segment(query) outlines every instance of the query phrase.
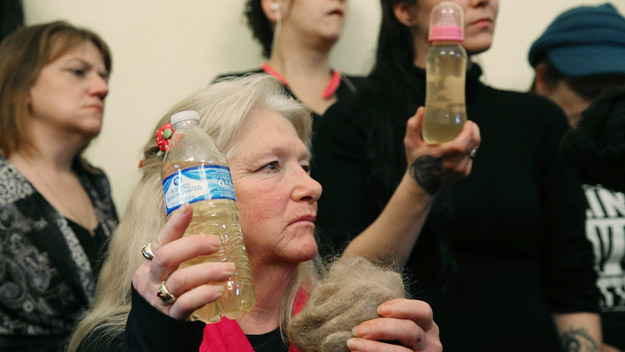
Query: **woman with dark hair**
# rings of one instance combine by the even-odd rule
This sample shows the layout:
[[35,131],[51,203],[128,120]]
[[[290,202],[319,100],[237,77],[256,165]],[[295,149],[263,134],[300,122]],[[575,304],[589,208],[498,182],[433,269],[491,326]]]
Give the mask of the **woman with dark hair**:
[[245,16],[253,35],[263,47],[263,56],[267,58],[260,69],[242,73],[228,74],[222,76],[241,76],[245,74],[264,72],[274,76],[286,87],[290,94],[306,105],[312,110],[314,119],[323,114],[329,106],[339,100],[350,99],[362,85],[363,78],[345,75],[330,67],[330,52],[340,37],[348,7],[347,0],[248,0],[245,9]]
[[[329,109],[319,125],[313,143],[312,175],[324,187],[317,224],[326,232],[326,247],[342,248],[350,242],[344,253],[364,254],[373,259],[403,263],[413,278],[413,292],[425,292],[432,305],[446,351],[495,351],[560,350],[560,341],[567,347],[579,344],[589,350],[601,343],[592,250],[584,234],[584,202],[580,187],[557,154],[557,145],[568,126],[562,112],[553,104],[537,96],[494,89],[480,82],[481,68],[469,60],[466,79],[467,117],[480,126],[481,143],[478,151],[466,147],[457,149],[454,159],[439,150],[450,147],[466,136],[462,134],[453,142],[427,146],[422,139],[412,155],[404,152],[405,135],[419,135],[423,113],[410,117],[425,101],[425,59],[428,48],[429,13],[439,0],[382,0],[382,19],[375,66],[365,87],[350,104],[337,104]],[[456,0],[465,12],[464,45],[469,57],[490,48],[498,6],[498,0]],[[452,160],[465,160],[470,157],[470,175],[455,184],[447,181],[438,171]],[[386,228],[376,226],[399,197],[406,203],[390,212],[399,220]],[[426,217],[425,223],[396,234],[397,227],[418,217]],[[403,191],[408,177],[423,197],[417,197]]]
[[7,37],[0,46],[0,171],[0,351],[62,351],[66,340],[83,310],[93,299],[98,275],[109,238],[118,222],[106,175],[86,162],[80,154],[101,131],[105,96],[108,92],[108,78],[111,67],[111,54],[105,42],[93,32],[59,21],[21,28]]

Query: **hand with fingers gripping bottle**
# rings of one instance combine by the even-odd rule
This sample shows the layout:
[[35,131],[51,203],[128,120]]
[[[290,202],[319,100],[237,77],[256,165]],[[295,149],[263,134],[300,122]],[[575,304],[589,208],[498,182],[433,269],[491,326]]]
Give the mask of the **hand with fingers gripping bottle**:
[[154,241],[145,247],[151,247],[149,251],[142,249],[142,253],[147,259],[135,273],[133,280],[134,287],[140,293],[144,293],[148,302],[165,314],[176,319],[187,319],[193,311],[218,298],[223,292],[223,286],[213,284],[227,280],[234,271],[234,264],[214,262],[194,265],[179,269],[181,263],[203,255],[211,255],[217,251],[219,244],[219,240],[213,236],[199,235],[193,235],[182,238],[184,232],[191,220],[193,212],[190,205],[184,204],[170,219]]

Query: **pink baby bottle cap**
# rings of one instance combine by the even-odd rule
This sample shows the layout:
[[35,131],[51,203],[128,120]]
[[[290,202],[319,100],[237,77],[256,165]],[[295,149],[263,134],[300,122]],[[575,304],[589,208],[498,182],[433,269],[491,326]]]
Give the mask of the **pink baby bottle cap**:
[[464,26],[463,15],[463,10],[457,3],[449,1],[443,1],[435,6],[431,11],[430,18],[429,41],[455,41],[462,42],[464,38],[463,30]]

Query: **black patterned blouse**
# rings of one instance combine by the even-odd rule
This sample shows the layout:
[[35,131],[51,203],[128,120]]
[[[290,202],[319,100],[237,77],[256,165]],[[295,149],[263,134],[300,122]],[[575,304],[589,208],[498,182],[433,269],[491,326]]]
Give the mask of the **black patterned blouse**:
[[4,156],[0,155],[0,351],[61,351],[73,327],[83,310],[93,298],[97,277],[111,236],[118,222],[116,210],[111,197],[109,182],[105,174],[98,170],[87,170],[79,160],[74,163],[73,169],[90,198],[95,210],[99,223],[94,235],[57,212],[23,175],[7,161]]

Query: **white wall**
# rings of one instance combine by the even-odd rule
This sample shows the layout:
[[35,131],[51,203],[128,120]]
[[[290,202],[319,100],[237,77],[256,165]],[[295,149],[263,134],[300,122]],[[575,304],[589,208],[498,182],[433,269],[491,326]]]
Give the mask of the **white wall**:
[[[243,0],[23,0],[27,25],[64,18],[76,25],[85,26],[99,33],[111,47],[113,54],[113,70],[105,113],[105,121],[102,133],[90,147],[86,155],[94,164],[103,167],[112,181],[114,198],[121,215],[139,175],[138,165],[141,148],[145,143],[155,122],[173,104],[190,93],[206,85],[219,73],[239,71],[258,67],[261,60],[260,47],[252,38],[242,18]],[[500,0],[500,10],[493,48],[478,59],[484,69],[484,81],[499,87],[526,91],[531,81],[531,69],[527,63],[526,55],[530,45],[559,12],[576,5],[604,3],[599,0]],[[351,0],[350,13],[343,37],[333,52],[332,61],[336,68],[349,73],[365,73],[372,64],[379,22],[379,0]],[[625,0],[610,0],[621,12],[625,12]]]

